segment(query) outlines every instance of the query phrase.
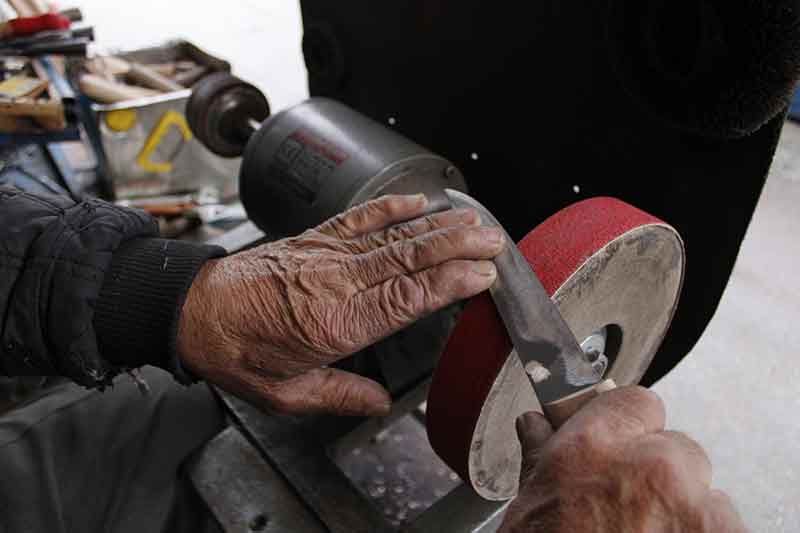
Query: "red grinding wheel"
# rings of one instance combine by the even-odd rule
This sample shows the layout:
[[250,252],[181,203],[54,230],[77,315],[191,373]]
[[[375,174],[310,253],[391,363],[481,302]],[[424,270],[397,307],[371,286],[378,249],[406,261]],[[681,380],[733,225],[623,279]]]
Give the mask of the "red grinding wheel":
[[[611,364],[607,375],[621,385],[637,383],[646,371],[669,326],[679,297],[685,261],[683,244],[676,230],[650,215],[614,198],[596,198],[577,203],[555,214],[527,235],[518,246],[557,305],[579,342],[602,330],[606,336],[605,351]],[[513,497],[517,490],[521,456],[514,422],[521,413],[541,409],[490,296],[486,292],[470,302],[456,327],[440,360],[431,385],[427,406],[427,425],[430,442],[439,456],[484,498],[499,501]]]

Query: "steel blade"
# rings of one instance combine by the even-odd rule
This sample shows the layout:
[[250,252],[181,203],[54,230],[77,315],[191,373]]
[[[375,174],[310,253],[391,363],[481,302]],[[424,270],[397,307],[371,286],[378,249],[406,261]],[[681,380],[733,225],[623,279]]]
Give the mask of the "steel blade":
[[[498,271],[498,277],[490,292],[518,356],[541,402],[545,404],[558,400],[599,382],[603,378],[586,356],[566,323],[527,261],[507,234],[508,246],[494,261]],[[446,193],[454,207],[468,207],[478,211],[485,226],[502,227],[493,215],[483,206],[468,195],[448,189]],[[535,371],[537,366],[543,367],[547,372]]]

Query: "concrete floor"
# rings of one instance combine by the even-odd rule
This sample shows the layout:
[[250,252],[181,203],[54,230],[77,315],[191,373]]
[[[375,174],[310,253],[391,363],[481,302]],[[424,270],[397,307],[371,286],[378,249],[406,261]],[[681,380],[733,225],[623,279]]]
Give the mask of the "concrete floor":
[[761,533],[800,532],[800,396],[798,392],[800,369],[795,361],[800,343],[800,241],[797,236],[800,229],[800,126],[787,122],[772,169],[742,248],[732,277],[715,316],[702,338],[683,363],[654,387],[666,401],[670,426],[688,433],[707,448],[715,468],[714,484],[731,494],[752,531]]
[[[712,323],[689,357],[655,388],[667,401],[670,428],[686,431],[706,447],[715,465],[715,485],[731,493],[751,530],[759,533],[800,532],[800,395],[796,394],[800,380],[800,366],[793,361],[800,345],[800,238],[800,127],[788,123],[770,176],[729,286]],[[76,3],[96,27],[99,42],[107,48],[132,48],[157,43],[170,38],[185,37],[232,62],[236,73],[266,90],[275,111],[307,97],[300,43],[302,30],[298,3],[294,0],[229,0],[223,4],[188,0],[141,0],[134,2],[110,2],[106,0],[83,0]]]

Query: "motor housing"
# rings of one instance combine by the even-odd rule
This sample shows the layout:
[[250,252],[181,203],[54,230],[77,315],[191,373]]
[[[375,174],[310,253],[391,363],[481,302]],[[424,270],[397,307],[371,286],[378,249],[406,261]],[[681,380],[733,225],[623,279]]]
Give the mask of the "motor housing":
[[462,174],[451,162],[412,142],[401,135],[334,100],[323,98],[314,98],[271,116],[252,134],[245,150],[240,176],[240,196],[250,219],[270,236],[281,237],[298,234],[353,206],[386,194],[426,193],[431,201],[430,212],[448,208],[449,204],[442,192],[446,187],[466,192],[466,183]]

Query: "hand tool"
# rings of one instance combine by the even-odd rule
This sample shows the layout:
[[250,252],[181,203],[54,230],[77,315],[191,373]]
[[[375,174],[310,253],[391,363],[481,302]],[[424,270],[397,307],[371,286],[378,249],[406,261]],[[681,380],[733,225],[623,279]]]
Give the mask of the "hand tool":
[[178,216],[186,214],[196,208],[199,204],[195,195],[190,193],[185,194],[180,194],[151,197],[143,197],[116,201],[117,205],[141,209],[154,216]]
[[0,48],[0,55],[13,56],[21,56],[32,57],[44,55],[86,56],[87,50],[87,46],[90,41],[84,38],[71,38],[69,39],[61,39],[50,42],[49,41],[18,47],[14,47]]
[[193,192],[188,192],[157,196],[146,196],[116,201],[117,205],[142,209],[155,216],[168,216],[181,215],[203,206],[213,206],[218,207],[222,205],[218,196],[214,190],[206,188]]
[[30,17],[22,17],[14,19],[4,23],[0,23],[0,38],[22,37],[50,30],[62,30],[69,29],[71,22],[67,17],[56,13],[46,13],[46,14]]
[[91,26],[83,27],[66,30],[50,31],[45,31],[25,37],[20,37],[3,40],[0,44],[5,47],[10,48],[21,48],[35,44],[56,43],[60,41],[75,39],[85,39],[90,41],[94,41],[94,28]]

